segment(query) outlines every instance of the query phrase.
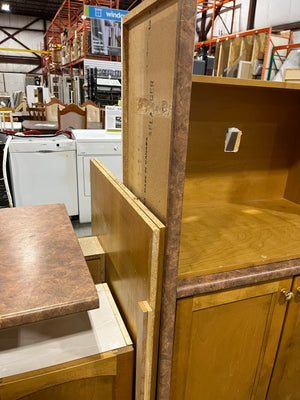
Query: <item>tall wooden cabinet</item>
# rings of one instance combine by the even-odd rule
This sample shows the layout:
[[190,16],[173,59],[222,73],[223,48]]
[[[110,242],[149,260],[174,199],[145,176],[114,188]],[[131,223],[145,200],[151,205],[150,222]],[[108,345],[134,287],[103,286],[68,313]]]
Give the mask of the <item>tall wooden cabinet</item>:
[[[296,331],[299,327],[297,281],[292,285],[292,278],[300,274],[300,148],[297,117],[300,105],[299,86],[291,84],[208,77],[192,77],[193,44],[197,1],[183,0],[146,0],[123,18],[123,95],[124,185],[117,183],[118,191],[131,191],[131,202],[152,221],[156,218],[153,232],[166,228],[164,240],[156,241],[156,252],[144,252],[147,247],[134,225],[122,211],[120,219],[115,218],[109,201],[113,179],[98,201],[94,196],[93,204],[94,234],[98,235],[108,253],[107,279],[113,289],[127,323],[132,330],[135,344],[145,351],[140,353],[145,372],[139,379],[143,389],[138,391],[136,399],[230,399],[245,400],[276,399],[272,393],[285,392],[290,381],[289,394],[296,399],[299,388],[296,359],[291,353],[299,354],[299,342]],[[139,293],[140,287],[135,274],[141,267],[138,254],[146,253],[142,284],[151,287],[151,297],[147,289],[142,296],[152,299],[152,306],[138,309],[133,293]],[[238,152],[224,152],[226,130],[235,126],[243,132]],[[126,238],[127,226],[130,222],[135,234],[134,246]],[[156,259],[156,268],[150,269],[152,256],[162,253],[163,261]],[[146,315],[154,319],[149,330],[135,328],[148,326]],[[108,203],[106,212],[99,207]],[[115,227],[122,222],[122,232]],[[153,340],[149,341],[148,333],[153,333]],[[160,309],[160,286],[162,296]]]

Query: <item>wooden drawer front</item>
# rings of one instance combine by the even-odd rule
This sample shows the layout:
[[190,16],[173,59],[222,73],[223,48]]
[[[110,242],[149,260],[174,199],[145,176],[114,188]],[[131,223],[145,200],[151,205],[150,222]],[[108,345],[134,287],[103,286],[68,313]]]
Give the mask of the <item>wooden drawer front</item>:
[[134,352],[131,340],[107,285],[103,284],[96,286],[99,298],[100,308],[84,313],[79,313],[10,329],[0,330],[0,400],[15,400],[19,399],[34,400],[66,400],[70,399],[83,400],[87,399],[96,400],[100,399],[110,400],[117,399],[132,400],[134,359]]
[[286,303],[280,294],[282,288],[289,290],[291,286],[291,279],[271,283],[191,298],[184,299],[177,302],[177,308],[171,395],[171,400],[198,400],[201,396],[201,400],[229,400],[261,400],[265,399],[286,308]]
[[134,353],[132,345],[125,348],[90,357],[61,365],[27,373],[22,374],[17,377],[4,378],[0,384],[0,400],[15,400],[19,399],[34,400],[69,400],[74,399],[83,400],[87,399],[92,400],[97,400],[101,398],[108,400],[119,398],[126,400],[132,400],[132,390],[133,368]]

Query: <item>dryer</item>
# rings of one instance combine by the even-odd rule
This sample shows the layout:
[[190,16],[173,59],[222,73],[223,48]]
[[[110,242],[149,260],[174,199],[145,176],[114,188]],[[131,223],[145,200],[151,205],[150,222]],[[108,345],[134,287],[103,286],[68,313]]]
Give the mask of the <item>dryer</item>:
[[91,197],[90,174],[90,160],[94,158],[98,159],[122,182],[122,133],[108,133],[104,130],[82,129],[72,129],[73,136],[76,141],[77,153],[77,174],[78,190],[79,212],[79,219],[80,223],[86,223],[91,222]]

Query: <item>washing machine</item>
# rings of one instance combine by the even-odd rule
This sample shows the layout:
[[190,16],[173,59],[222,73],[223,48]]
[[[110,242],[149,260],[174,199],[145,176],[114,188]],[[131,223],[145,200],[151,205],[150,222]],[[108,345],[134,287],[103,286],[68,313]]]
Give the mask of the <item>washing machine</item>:
[[91,196],[90,173],[90,160],[94,158],[98,159],[122,182],[122,133],[108,133],[104,130],[80,129],[74,129],[72,132],[73,136],[76,141],[77,153],[77,174],[78,190],[79,212],[79,219],[80,223],[86,223],[91,222]]

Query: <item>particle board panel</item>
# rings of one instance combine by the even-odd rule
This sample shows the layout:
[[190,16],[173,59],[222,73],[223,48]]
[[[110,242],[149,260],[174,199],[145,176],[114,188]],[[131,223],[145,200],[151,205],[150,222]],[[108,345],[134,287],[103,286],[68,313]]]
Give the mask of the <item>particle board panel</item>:
[[240,37],[239,37],[230,41],[230,48],[229,52],[227,68],[231,68],[238,58],[240,57],[241,53],[242,38]]
[[225,68],[227,67],[229,54],[230,48],[230,41],[219,42],[220,49],[219,50],[219,54],[217,71],[217,75],[218,77],[222,76]]
[[284,70],[283,75],[283,81],[288,82],[300,83],[300,68],[288,68]]
[[251,61],[253,47],[254,39],[254,35],[249,35],[242,38],[241,52],[245,52],[245,61]]
[[94,236],[87,237],[78,237],[78,241],[86,261],[91,275],[95,284],[99,284],[100,283],[105,282],[105,253],[102,247],[99,242],[98,238]]
[[97,237],[93,236],[90,236],[86,237],[78,237],[78,239],[81,249],[86,260],[90,260],[97,259],[101,256],[105,254],[105,253]]
[[164,222],[166,217],[170,142],[173,100],[173,85],[176,60],[175,55],[178,2],[174,0],[145,2],[146,8],[135,18],[128,15],[128,19],[124,18],[123,25],[123,97],[124,101],[123,124],[124,149],[123,153],[124,163],[124,184],[137,196]]
[[139,302],[147,301],[151,309],[148,319],[145,361],[145,376],[141,381],[144,388],[139,391],[145,394],[145,399],[153,399],[155,395],[155,386],[157,362],[159,318],[160,313],[162,267],[162,256],[164,240],[164,226],[141,202],[104,167],[99,160],[92,160],[91,167],[92,213],[92,233],[97,236],[107,255],[106,272],[106,277],[122,313],[126,324],[135,344],[139,342],[137,337],[139,322]]

